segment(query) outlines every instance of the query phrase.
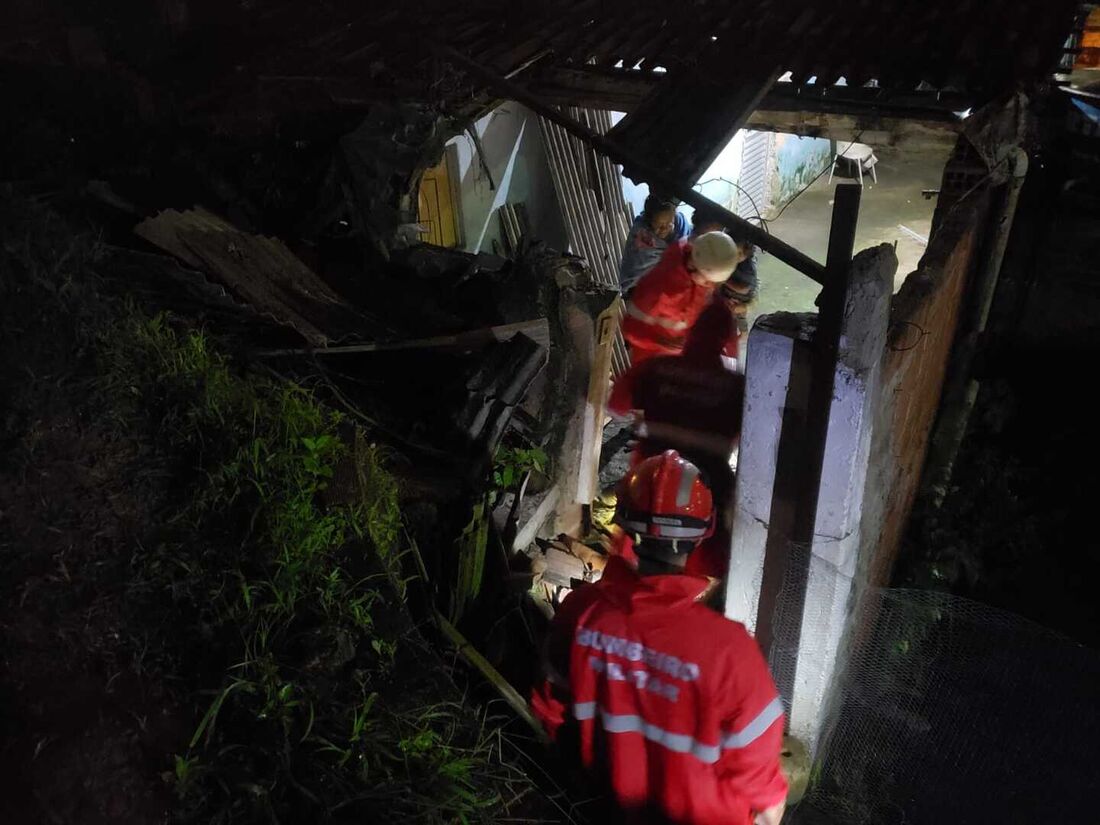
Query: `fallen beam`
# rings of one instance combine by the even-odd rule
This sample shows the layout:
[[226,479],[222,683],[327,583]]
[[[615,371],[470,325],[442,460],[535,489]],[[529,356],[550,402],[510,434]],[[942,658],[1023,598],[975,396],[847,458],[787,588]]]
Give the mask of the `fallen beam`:
[[[736,82],[713,82],[718,69],[708,58],[715,57],[713,45],[700,58],[700,64],[693,67],[684,66],[668,75],[635,109],[618,122],[608,136],[618,145],[646,159],[652,166],[677,179],[696,181],[707,171],[782,73],[782,65],[772,55],[766,59],[745,61],[738,71]],[[625,165],[623,175],[637,180],[638,170]],[[729,64],[727,54],[718,63]],[[797,33],[792,30],[788,36],[797,39]]]
[[513,542],[513,549],[522,551],[534,542],[540,530],[558,505],[561,494],[560,486],[556,485],[545,493],[534,512],[518,531]]
[[442,53],[501,95],[516,100],[585,142],[617,163],[635,170],[642,179],[665,194],[677,197],[683,202],[714,215],[716,220],[734,232],[818,283],[826,284],[826,267],[763,229],[752,224],[695,191],[690,184],[675,179],[624,149],[614,142],[578,123],[521,86],[495,73],[450,47],[440,45]]
[[547,744],[549,740],[542,726],[532,713],[526,701],[520,695],[489,662],[452,624],[437,611],[435,617],[438,627],[465,660],[482,674],[485,679],[496,691],[513,712],[529,726],[535,737],[540,743]]
[[461,333],[404,341],[360,344],[317,348],[297,348],[268,350],[258,354],[263,357],[277,357],[301,355],[334,355],[398,351],[416,349],[460,349],[476,347],[489,343],[507,341],[518,334],[524,334],[544,348],[549,349],[549,327],[545,318],[491,327]]

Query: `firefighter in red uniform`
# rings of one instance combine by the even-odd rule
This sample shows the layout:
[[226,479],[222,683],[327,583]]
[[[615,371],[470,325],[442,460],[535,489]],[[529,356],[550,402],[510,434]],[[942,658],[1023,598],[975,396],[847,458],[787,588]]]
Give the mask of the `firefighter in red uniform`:
[[[744,257],[728,281],[720,287],[720,293],[730,304],[736,317],[740,342],[743,347],[745,334],[748,330],[747,318],[749,307],[755,301],[758,289],[758,278],[755,247],[748,241],[740,240],[714,215],[702,210],[696,210],[692,216],[692,235],[699,235],[712,231],[722,231],[733,236]],[[744,357],[744,351],[736,355],[740,359]],[[744,372],[744,366],[740,363],[739,369]]]
[[639,560],[637,572],[623,558],[611,557],[600,580],[567,596],[556,615],[547,641],[546,682],[534,692],[531,704],[552,738],[562,741],[565,730],[578,742],[582,764],[610,789],[626,822],[690,825],[777,825],[784,811],[787,784],[779,766],[784,710],[761,652],[742,625],[726,619],[698,602],[709,581],[681,573],[686,556],[712,529],[713,510],[710,494],[695,467],[671,450],[642,462],[621,483],[616,521],[635,538]]
[[728,491],[715,486],[722,484],[723,473],[728,474],[730,456],[737,445],[740,433],[745,380],[743,375],[727,367],[723,359],[723,349],[736,328],[736,319],[724,301],[715,301],[701,314],[689,332],[682,354],[678,356],[658,356],[631,367],[615,380],[608,404],[610,413],[621,417],[638,410],[643,416],[644,436],[638,446],[639,457],[645,458],[673,448],[703,469],[712,492],[718,500]]
[[[745,254],[729,236],[721,232],[709,232],[689,240],[681,240],[671,244],[655,267],[638,282],[629,296],[622,327],[624,337],[631,347],[631,363],[638,364],[650,357],[663,354],[678,354],[683,348],[688,330],[714,297],[717,287],[727,280]],[[727,346],[727,355],[737,357],[737,336],[735,330]]]
[[[725,578],[729,543],[728,516],[733,480],[730,459],[739,441],[745,380],[743,375],[727,367],[722,358],[723,348],[736,328],[736,319],[725,301],[711,302],[691,328],[681,356],[657,356],[632,367],[616,379],[607,407],[612,414],[625,417],[633,411],[641,417],[637,428],[640,438],[631,464],[673,448],[702,470],[717,510],[715,535],[691,555],[689,572],[720,578]],[[616,549],[631,557],[625,540]]]

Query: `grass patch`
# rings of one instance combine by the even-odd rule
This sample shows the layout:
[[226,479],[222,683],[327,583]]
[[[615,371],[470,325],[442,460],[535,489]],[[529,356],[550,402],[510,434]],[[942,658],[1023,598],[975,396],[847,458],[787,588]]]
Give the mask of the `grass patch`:
[[[202,699],[188,750],[175,756],[173,774],[182,822],[298,821],[443,822],[492,821],[505,801],[502,791],[518,774],[500,763],[499,741],[492,727],[472,725],[473,715],[460,703],[439,700],[431,679],[408,685],[427,653],[415,635],[393,630],[399,590],[389,586],[399,568],[401,523],[396,484],[379,449],[363,433],[295,383],[236,372],[202,331],[180,329],[165,315],[149,317],[131,308],[121,323],[101,338],[105,393],[121,426],[152,426],[179,468],[181,502],[160,541],[136,562],[137,609],[172,630],[165,642],[177,673],[194,674],[190,686]],[[354,494],[331,489],[348,463],[354,468]]]
[[[57,820],[52,804],[74,812],[122,808],[126,822],[163,822],[170,799],[170,821],[181,823],[420,822],[539,821],[548,803],[510,760],[517,755],[496,721],[472,710],[401,604],[404,529],[389,454],[363,431],[299,385],[270,374],[245,371],[225,354],[233,343],[130,300],[129,284],[111,274],[111,251],[77,233],[44,206],[23,200],[0,205],[0,314],[4,316],[3,410],[0,426],[9,460],[0,479],[7,495],[0,527],[19,524],[19,534],[0,531],[0,559],[17,633],[4,633],[6,662],[42,678],[23,691],[13,675],[0,683],[9,701],[3,722],[21,721],[9,750],[30,768],[12,778],[26,809]],[[38,631],[50,647],[35,649]]]

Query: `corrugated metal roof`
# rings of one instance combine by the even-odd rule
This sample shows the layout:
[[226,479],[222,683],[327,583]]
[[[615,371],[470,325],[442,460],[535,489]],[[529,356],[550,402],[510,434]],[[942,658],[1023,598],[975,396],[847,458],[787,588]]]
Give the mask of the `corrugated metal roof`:
[[[720,81],[736,82],[756,62],[774,63],[796,84],[833,85],[843,78],[849,87],[871,83],[883,90],[963,91],[976,96],[989,96],[1050,71],[1056,65],[1072,25],[1077,4],[1071,0],[1005,3],[1001,0],[958,0],[950,3],[921,0],[690,0],[654,7],[648,4],[562,0],[532,14],[532,4],[489,4],[479,12],[468,3],[445,14],[449,44],[506,72],[544,47],[553,49],[552,63],[624,69],[649,73],[708,65]],[[711,52],[721,59],[712,63]]]
[[[746,72],[766,63],[788,74],[794,88],[816,89],[845,81],[848,87],[868,87],[883,95],[962,95],[980,103],[1015,85],[1042,77],[1057,63],[1074,22],[1075,0],[1005,2],[998,0],[694,0],[659,4],[625,0],[424,0],[411,4],[365,4],[358,0],[330,0],[323,4],[265,0],[234,4],[188,2],[186,16],[166,21],[156,0],[139,0],[127,14],[86,26],[92,42],[100,44],[111,61],[124,60],[145,72],[158,64],[172,67],[171,76],[192,110],[238,105],[272,105],[279,94],[292,97],[296,105],[359,106],[382,93],[403,94],[432,73],[441,42],[504,74],[535,71],[544,66],[605,74],[613,85],[703,66],[717,84],[742,84]],[[0,46],[0,57],[24,62],[54,62],[69,51],[68,32],[76,19],[28,10],[18,15],[4,14],[12,34]],[[159,21],[164,48],[150,49],[133,40],[148,37],[149,21],[134,25],[145,14]],[[435,73],[434,94],[463,86],[461,75]]]
[[[504,76],[515,76],[534,87],[549,73],[573,72],[607,88],[597,99],[615,100],[614,85],[622,82],[636,97],[640,78],[660,81],[611,133],[616,142],[679,177],[701,170],[773,86],[797,102],[801,96],[817,106],[826,88],[830,109],[842,111],[849,96],[853,113],[902,100],[905,107],[949,108],[947,113],[978,106],[1018,86],[1049,77],[1062,56],[1078,4],[1073,0],[1005,3],[1001,0],[956,0],[952,3],[907,0],[688,0],[659,6],[622,0],[560,0],[554,3],[472,0],[460,4],[429,1],[396,12],[383,24],[364,15],[311,41],[324,53],[296,54],[309,68],[300,72],[335,90],[345,78],[366,78],[397,67],[412,89],[410,69],[440,67],[437,45],[450,47]],[[442,71],[432,89],[464,87],[464,74]],[[588,105],[581,94],[574,103]]]
[[694,0],[660,4],[621,0],[559,0],[553,3],[510,0],[428,0],[373,12],[353,0],[332,0],[322,8],[280,0],[256,0],[247,11],[235,10],[241,30],[229,68],[234,76],[258,76],[266,92],[281,84],[327,88],[336,96],[364,96],[383,65],[403,72],[434,57],[434,43],[442,42],[507,75],[538,59],[537,64],[607,71],[620,67],[624,80],[707,65],[716,82],[738,84],[747,70],[762,63],[775,64],[797,86],[831,86],[843,78],[849,88],[872,84],[886,97],[897,92],[962,93],[980,102],[1016,85],[1043,76],[1057,63],[1073,23],[1076,1],[1014,2],[976,0]]
[[134,230],[136,234],[194,267],[214,276],[242,301],[298,331],[312,345],[325,345],[332,335],[346,335],[375,328],[369,321],[358,314],[279,240],[243,232],[205,209],[197,208],[181,212],[170,208],[140,223]]

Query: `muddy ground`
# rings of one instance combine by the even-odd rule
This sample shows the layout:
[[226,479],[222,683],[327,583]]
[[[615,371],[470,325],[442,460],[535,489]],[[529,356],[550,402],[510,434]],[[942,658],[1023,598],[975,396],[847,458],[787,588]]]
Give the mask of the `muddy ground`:
[[[18,234],[7,231],[5,241],[0,319],[2,412],[0,416],[0,607],[2,750],[0,820],[11,823],[100,822],[163,823],[171,798],[171,784],[161,776],[173,768],[167,755],[184,745],[190,720],[180,714],[172,689],[144,667],[145,629],[130,623],[126,604],[131,560],[163,505],[168,472],[139,432],[122,433],[104,417],[94,384],[94,359],[80,325],[97,311],[95,300],[71,283],[69,293],[51,291],[44,273],[36,272],[18,246]],[[67,228],[54,227],[50,243],[65,244]],[[88,251],[73,244],[74,256]]]

